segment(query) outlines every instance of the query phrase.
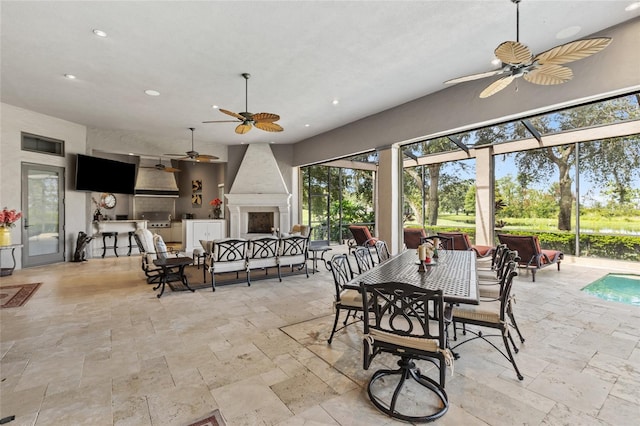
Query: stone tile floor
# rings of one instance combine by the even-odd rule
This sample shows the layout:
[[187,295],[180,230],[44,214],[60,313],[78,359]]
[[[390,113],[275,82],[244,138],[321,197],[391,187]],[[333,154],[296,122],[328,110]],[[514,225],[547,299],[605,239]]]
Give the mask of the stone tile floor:
[[[361,325],[353,325],[337,334],[331,347],[326,342],[332,323],[333,281],[323,266],[316,275],[253,282],[251,287],[241,284],[189,292],[168,292],[159,300],[143,278],[138,256],[100,259],[20,270],[0,280],[0,286],[30,282],[44,283],[24,307],[0,310],[0,418],[16,415],[13,425],[186,425],[219,408],[230,425],[377,425],[400,424],[375,410],[366,395],[366,382],[381,361],[365,372],[361,365]],[[636,425],[640,414],[640,307],[604,301],[579,291],[585,285],[611,271],[640,273],[640,265],[570,259],[564,260],[560,273],[551,267],[538,273],[534,284],[529,273],[515,278],[516,314],[526,339],[516,359],[526,379],[518,381],[509,363],[486,343],[477,341],[463,345],[451,375],[448,371],[446,388],[451,402],[450,410],[436,425],[561,425]]]

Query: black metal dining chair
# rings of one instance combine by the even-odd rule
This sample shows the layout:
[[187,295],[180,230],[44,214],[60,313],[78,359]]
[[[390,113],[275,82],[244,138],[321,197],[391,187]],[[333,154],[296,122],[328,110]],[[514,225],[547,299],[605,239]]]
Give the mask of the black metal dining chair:
[[[368,370],[377,356],[384,353],[399,357],[398,369],[381,368],[372,375],[367,387],[368,395],[374,406],[391,417],[411,422],[424,422],[436,420],[444,415],[448,410],[449,402],[445,389],[445,376],[447,365],[452,365],[453,357],[446,345],[446,337],[443,294],[441,290],[428,290],[407,283],[390,282],[377,284],[361,284],[364,314],[363,367]],[[424,361],[435,364],[437,374],[435,379],[425,374],[426,370],[421,370],[415,362]],[[415,381],[419,387],[409,385],[408,381]]]
[[[347,254],[336,254],[331,259],[328,264],[333,277],[335,288],[335,298],[334,302],[335,318],[330,336],[327,343],[331,344],[335,333],[351,324],[362,320],[362,310],[363,312],[362,299],[359,287],[347,287],[346,285],[353,277],[353,273],[349,259]],[[346,311],[346,315],[342,327],[337,328],[341,311]],[[348,323],[350,317],[354,320]],[[360,317],[356,316],[360,313]]]

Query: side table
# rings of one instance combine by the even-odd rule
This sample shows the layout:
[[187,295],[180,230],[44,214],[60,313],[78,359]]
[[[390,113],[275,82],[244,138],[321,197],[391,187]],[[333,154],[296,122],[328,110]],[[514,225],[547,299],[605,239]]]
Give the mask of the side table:
[[312,261],[312,272],[314,275],[317,268],[317,261],[319,260],[323,261],[323,262],[328,271],[329,267],[327,261],[324,257],[325,253],[333,249],[327,245],[323,242],[318,243],[314,244],[314,242],[310,242],[308,250],[311,254],[310,258]]
[[[11,275],[15,269],[16,265],[15,254],[15,249],[23,247],[23,244],[11,244],[13,245],[0,246],[0,276],[7,276]],[[11,267],[2,267],[2,251],[11,250],[11,256],[13,263]]]
[[165,288],[166,282],[178,281],[182,282],[185,287],[192,292],[196,291],[190,287],[188,283],[188,280],[184,272],[185,267],[193,263],[193,259],[190,257],[171,257],[169,258],[160,258],[153,261],[154,264],[162,269],[160,281],[153,289],[154,290],[161,288],[160,293],[156,295],[159,299],[163,295]]

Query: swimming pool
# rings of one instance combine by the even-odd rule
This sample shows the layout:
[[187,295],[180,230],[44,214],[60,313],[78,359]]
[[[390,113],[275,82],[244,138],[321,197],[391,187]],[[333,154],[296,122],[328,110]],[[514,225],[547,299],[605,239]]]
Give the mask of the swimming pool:
[[605,300],[614,301],[629,304],[636,306],[640,306],[640,275],[630,274],[618,274],[610,273],[581,289],[589,294],[596,296]]

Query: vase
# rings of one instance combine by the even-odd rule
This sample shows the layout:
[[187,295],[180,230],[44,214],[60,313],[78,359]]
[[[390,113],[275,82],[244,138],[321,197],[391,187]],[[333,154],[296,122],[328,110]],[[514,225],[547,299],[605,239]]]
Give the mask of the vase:
[[214,219],[220,219],[221,214],[221,210],[220,208],[217,208],[213,209],[213,215]]
[[0,227],[0,246],[7,246],[11,245],[11,233],[10,228],[6,227]]

